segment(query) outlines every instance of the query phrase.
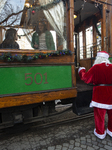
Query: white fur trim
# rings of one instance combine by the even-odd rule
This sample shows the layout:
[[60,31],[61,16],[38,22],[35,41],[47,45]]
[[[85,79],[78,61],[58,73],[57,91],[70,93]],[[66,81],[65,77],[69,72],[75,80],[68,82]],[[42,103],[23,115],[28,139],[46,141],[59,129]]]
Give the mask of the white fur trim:
[[97,55],[99,57],[103,57],[108,59],[109,58],[109,54],[105,52],[98,52]]
[[96,133],[96,129],[94,129],[94,134],[100,139],[104,139],[106,135],[106,131],[105,130],[104,134],[100,134]]
[[107,109],[109,110],[112,109],[112,105],[106,104],[102,104],[97,102],[91,101],[90,106],[90,107],[94,107]]
[[83,69],[85,69],[85,67],[81,67],[78,69],[78,73]]
[[112,132],[107,129],[107,134],[111,136],[112,138]]

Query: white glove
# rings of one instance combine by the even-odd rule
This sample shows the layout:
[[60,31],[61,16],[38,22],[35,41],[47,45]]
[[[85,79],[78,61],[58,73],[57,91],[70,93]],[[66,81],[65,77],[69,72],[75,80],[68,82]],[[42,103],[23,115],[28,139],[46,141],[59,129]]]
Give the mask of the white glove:
[[83,69],[85,69],[85,67],[79,67],[78,72],[78,73]]

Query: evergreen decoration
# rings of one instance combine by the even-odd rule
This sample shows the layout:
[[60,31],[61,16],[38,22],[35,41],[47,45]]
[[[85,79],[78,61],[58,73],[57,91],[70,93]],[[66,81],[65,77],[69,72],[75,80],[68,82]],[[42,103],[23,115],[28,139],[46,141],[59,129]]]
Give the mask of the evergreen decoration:
[[48,4],[36,7],[34,6],[35,7],[30,7],[27,9],[31,9],[33,11],[37,11],[42,10],[40,9],[46,10],[51,8],[57,4],[61,1],[63,0],[55,0],[52,2],[48,3]]
[[72,52],[69,50],[59,50],[59,51],[48,53],[37,53],[33,55],[29,56],[28,56],[25,54],[18,54],[12,55],[12,54],[8,52],[9,53],[2,53],[0,56],[0,60],[2,60],[6,62],[27,62],[25,63],[30,62],[33,60],[42,59],[49,58],[55,56],[61,56],[68,55],[72,55]]

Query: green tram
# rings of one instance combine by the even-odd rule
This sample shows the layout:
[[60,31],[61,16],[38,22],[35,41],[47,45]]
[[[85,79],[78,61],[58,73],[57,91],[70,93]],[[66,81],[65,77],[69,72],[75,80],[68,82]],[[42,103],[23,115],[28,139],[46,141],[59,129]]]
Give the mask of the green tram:
[[[100,20],[100,25],[101,33],[100,38],[101,42],[99,47],[103,49],[106,47],[107,52],[111,53],[111,47],[112,43],[111,37],[111,23],[107,22],[111,16],[112,10],[111,5],[111,1],[102,1],[88,0],[17,0],[16,2],[13,0],[9,1],[5,0],[1,2],[0,15],[1,16],[0,23],[0,128],[9,127],[17,123],[27,123],[36,121],[40,118],[46,117],[57,113],[55,110],[56,100],[59,100],[62,105],[72,104],[73,113],[80,114],[88,113],[92,111],[88,106],[91,99],[92,89],[80,81],[77,71],[79,66],[83,66],[89,69],[97,51],[98,51],[97,36],[98,31],[97,24]],[[90,47],[88,48],[86,38],[86,28],[93,26],[92,31],[93,41]],[[108,31],[108,47],[105,43],[107,31]],[[87,50],[89,48],[91,55],[89,58]],[[73,18],[75,14],[77,18]],[[83,31],[82,37],[80,36]]]

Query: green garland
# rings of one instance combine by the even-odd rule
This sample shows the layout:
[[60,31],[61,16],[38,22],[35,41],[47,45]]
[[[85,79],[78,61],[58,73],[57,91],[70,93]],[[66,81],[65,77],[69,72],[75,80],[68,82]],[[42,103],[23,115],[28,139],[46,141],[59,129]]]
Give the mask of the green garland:
[[6,53],[2,53],[0,56],[0,60],[2,60],[6,62],[27,62],[25,63],[30,62],[33,60],[42,59],[51,57],[56,56],[73,55],[71,54],[73,53],[69,50],[62,50],[58,51],[49,53],[37,53],[33,55],[29,56],[28,56],[25,54],[21,55],[23,54],[18,54],[12,55],[10,52]]
[[47,9],[51,8],[57,4],[61,1],[63,0],[54,0],[54,1],[49,3],[46,5],[35,7],[33,7],[27,8],[33,10],[38,11],[42,9],[46,10],[45,9],[47,10]]

